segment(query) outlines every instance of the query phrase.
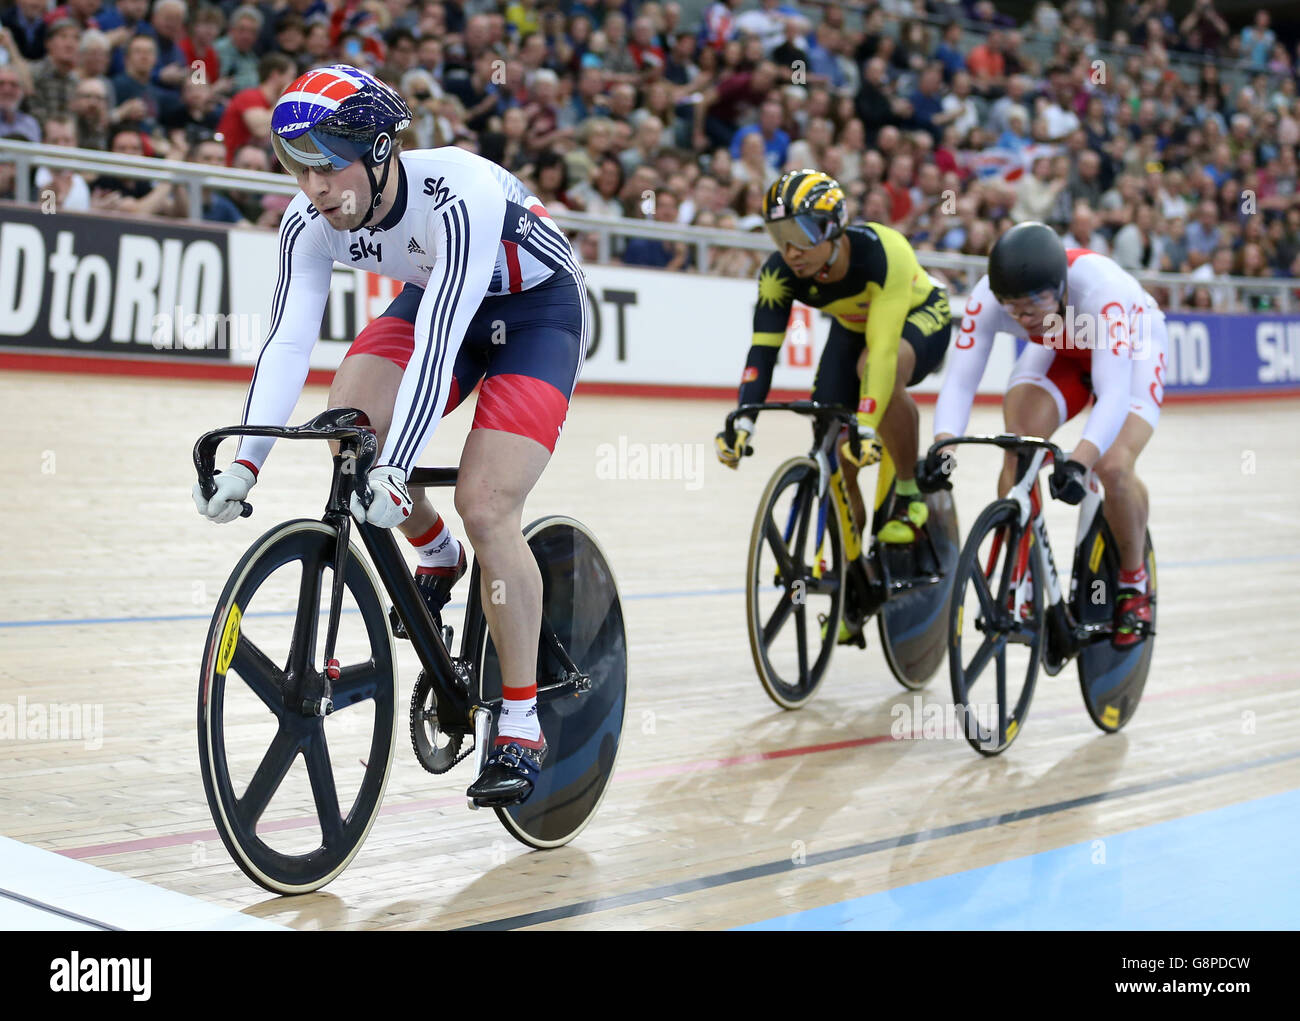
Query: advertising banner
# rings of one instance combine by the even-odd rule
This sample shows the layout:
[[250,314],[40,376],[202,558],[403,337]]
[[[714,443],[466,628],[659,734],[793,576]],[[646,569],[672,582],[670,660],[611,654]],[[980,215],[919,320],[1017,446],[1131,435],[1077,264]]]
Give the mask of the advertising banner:
[[[69,355],[130,355],[195,365],[224,363],[224,375],[254,362],[265,338],[278,266],[276,234],[268,231],[211,229],[74,214],[49,214],[11,205],[0,225],[0,348]],[[737,389],[750,344],[756,287],[753,281],[616,266],[587,266],[591,337],[581,383],[643,393],[730,393]],[[1300,317],[1168,313],[1166,392],[1170,397],[1233,397],[1293,394],[1300,390]],[[312,369],[336,369],[354,336],[385,309],[402,288],[398,282],[339,265],[319,324],[320,340],[312,354]],[[773,378],[774,392],[808,394],[831,321],[813,308],[794,306]],[[978,391],[984,394],[1002,394],[1018,347],[1010,336],[999,337]],[[913,389],[935,394],[942,384],[942,370]],[[950,295],[958,337],[965,296]]]
[[1300,385],[1300,316],[1223,315],[1202,313],[1168,313],[1166,317],[1168,338],[1166,394],[1175,395],[1219,395],[1251,393],[1263,396],[1272,391],[1294,392]]
[[25,348],[70,355],[94,353],[229,360],[231,347],[260,343],[260,323],[231,318],[227,268],[226,231],[65,213],[44,214],[35,208],[6,207],[0,229],[0,348]]

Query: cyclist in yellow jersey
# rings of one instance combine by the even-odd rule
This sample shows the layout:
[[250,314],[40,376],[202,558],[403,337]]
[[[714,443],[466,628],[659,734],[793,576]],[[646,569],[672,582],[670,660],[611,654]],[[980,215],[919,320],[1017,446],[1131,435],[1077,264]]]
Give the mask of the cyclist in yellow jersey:
[[[848,226],[844,194],[837,181],[822,172],[805,169],[784,174],[765,194],[763,209],[766,230],[779,248],[760,268],[752,341],[738,396],[738,404],[764,402],[795,300],[829,313],[834,318],[811,391],[814,401],[857,407],[857,426],[862,456],[855,462],[846,441],[840,451],[857,525],[865,529],[865,508],[856,483],[857,469],[878,461],[887,448],[897,472],[895,515],[877,534],[882,542],[902,545],[914,541],[929,512],[915,481],[920,412],[906,389],[940,368],[949,343],[951,320],[946,289],[922,269],[907,239],[895,229],[876,223]],[[736,443],[729,447],[722,432],[715,440],[720,461],[735,469],[754,431],[754,421],[740,417],[735,423]]]

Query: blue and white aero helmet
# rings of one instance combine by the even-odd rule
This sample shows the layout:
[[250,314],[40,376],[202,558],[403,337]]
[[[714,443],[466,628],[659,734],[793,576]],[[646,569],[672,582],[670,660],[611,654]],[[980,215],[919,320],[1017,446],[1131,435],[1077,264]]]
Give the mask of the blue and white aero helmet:
[[272,145],[284,169],[295,177],[311,168],[340,170],[360,159],[370,166],[382,165],[392,152],[395,135],[409,125],[413,115],[400,94],[368,72],[349,65],[339,64],[310,70],[290,84],[275,104],[272,115]]

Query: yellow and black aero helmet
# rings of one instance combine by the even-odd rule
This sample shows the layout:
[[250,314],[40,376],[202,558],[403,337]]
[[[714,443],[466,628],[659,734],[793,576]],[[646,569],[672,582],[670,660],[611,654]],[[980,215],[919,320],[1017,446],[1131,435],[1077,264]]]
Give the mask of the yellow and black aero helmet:
[[825,173],[810,169],[787,172],[770,186],[764,197],[763,214],[766,230],[780,249],[788,243],[803,249],[814,247],[821,242],[838,238],[844,230],[847,222],[847,211],[844,193],[838,182]]

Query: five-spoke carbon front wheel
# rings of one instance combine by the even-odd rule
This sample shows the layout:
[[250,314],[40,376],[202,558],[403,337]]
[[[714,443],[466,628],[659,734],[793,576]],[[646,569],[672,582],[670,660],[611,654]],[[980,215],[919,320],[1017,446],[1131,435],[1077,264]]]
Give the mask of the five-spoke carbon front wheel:
[[763,494],[751,535],[746,576],[747,615],[750,644],[756,668],[766,693],[785,709],[798,709],[814,695],[829,665],[839,632],[844,602],[844,562],[839,523],[833,498],[819,492],[819,472],[816,462],[806,456],[789,460],[776,471]]
[[395,737],[396,676],[392,641],[378,584],[356,548],[350,548],[344,579],[343,608],[335,654],[342,671],[332,685],[333,712],[325,718],[303,709],[303,699],[321,692],[325,632],[337,539],[336,530],[321,521],[299,520],[278,525],[254,544],[236,567],[223,592],[209,630],[199,689],[198,724],[202,775],[209,805],[221,839],[240,868],[255,882],[274,893],[293,894],[319,889],[342,872],[363,844],[378,813],[391,766]]

